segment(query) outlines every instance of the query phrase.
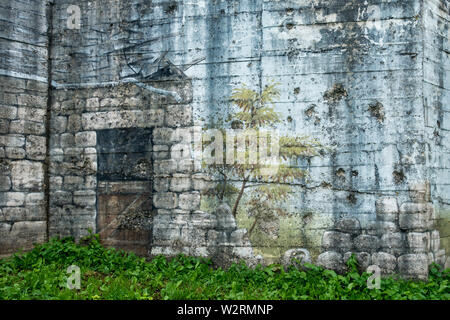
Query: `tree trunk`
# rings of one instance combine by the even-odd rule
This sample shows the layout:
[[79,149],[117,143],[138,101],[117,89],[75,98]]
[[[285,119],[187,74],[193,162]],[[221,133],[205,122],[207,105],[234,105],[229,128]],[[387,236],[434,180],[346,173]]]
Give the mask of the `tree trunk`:
[[257,219],[255,216],[255,219],[251,227],[248,232],[248,237],[250,237],[257,223]]
[[238,206],[243,194],[245,187],[247,181],[245,177],[244,179],[241,188],[235,203],[232,212],[233,216],[236,217],[237,211]]

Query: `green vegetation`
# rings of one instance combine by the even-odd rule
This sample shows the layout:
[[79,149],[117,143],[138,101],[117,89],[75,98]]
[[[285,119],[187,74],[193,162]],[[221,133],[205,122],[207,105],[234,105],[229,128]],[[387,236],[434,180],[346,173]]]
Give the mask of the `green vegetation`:
[[[382,279],[380,289],[368,289],[366,284],[369,275],[358,273],[354,257],[348,261],[349,271],[346,275],[338,275],[334,272],[308,264],[303,271],[293,268],[286,271],[279,265],[251,269],[242,264],[236,264],[227,270],[213,268],[211,262],[203,259],[181,256],[169,260],[163,257],[157,257],[148,262],[143,258],[117,250],[104,248],[100,243],[97,236],[90,236],[77,245],[70,237],[62,240],[53,239],[48,243],[40,245],[30,252],[23,254],[17,254],[8,259],[0,260],[0,299],[445,299],[450,300],[449,282],[450,278],[450,270],[442,271],[437,265],[432,265],[428,282],[387,279]],[[81,268],[81,289],[67,289],[67,268],[74,264]]]

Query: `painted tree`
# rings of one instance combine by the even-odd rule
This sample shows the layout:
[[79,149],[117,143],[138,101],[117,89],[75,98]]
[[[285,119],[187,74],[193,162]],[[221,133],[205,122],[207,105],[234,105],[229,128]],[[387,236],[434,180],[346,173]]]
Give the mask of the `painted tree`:
[[[290,197],[292,183],[307,177],[307,172],[295,165],[298,159],[321,155],[325,149],[318,141],[306,136],[275,135],[270,133],[276,132],[276,125],[281,123],[281,115],[275,111],[275,102],[281,95],[276,83],[270,83],[260,93],[248,88],[245,84],[241,87],[234,89],[230,98],[233,104],[237,107],[237,111],[230,114],[226,122],[231,124],[231,128],[236,130],[227,130],[223,127],[212,126],[221,133],[218,138],[206,145],[216,144],[211,155],[212,161],[202,163],[208,172],[218,180],[215,188],[209,191],[221,200],[225,198],[231,198],[234,202],[232,209],[233,217],[237,214],[243,196],[248,190],[250,195],[247,205],[247,213],[255,219],[249,230],[249,235],[261,222],[273,220],[288,213],[279,205]],[[270,166],[261,156],[261,152],[255,152],[255,146],[258,151],[271,149],[271,152],[264,152],[268,157],[278,154],[279,162]],[[234,143],[238,138],[245,139],[243,144]],[[226,143],[228,139],[234,141],[231,147]],[[229,161],[230,155],[234,156],[232,162]],[[274,148],[274,144],[278,144],[278,148]]]

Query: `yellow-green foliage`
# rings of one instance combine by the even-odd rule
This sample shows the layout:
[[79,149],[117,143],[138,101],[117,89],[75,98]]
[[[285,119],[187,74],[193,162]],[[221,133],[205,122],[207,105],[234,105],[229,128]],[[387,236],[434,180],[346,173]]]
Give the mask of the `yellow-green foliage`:
[[[204,168],[217,179],[217,186],[210,194],[215,196],[221,200],[225,198],[230,199],[234,202],[232,213],[236,216],[244,194],[247,193],[245,211],[251,215],[252,222],[248,229],[250,235],[263,222],[278,220],[282,216],[287,216],[287,211],[280,204],[287,201],[291,194],[291,188],[289,184],[307,178],[307,172],[301,168],[289,164],[289,162],[295,163],[298,159],[321,155],[325,149],[319,141],[306,136],[280,136],[278,141],[280,162],[276,169],[269,173],[265,170],[268,166],[260,160],[253,164],[248,161],[241,163],[227,163],[225,154],[231,150],[226,150],[227,132],[224,127],[220,128],[223,138],[223,156],[218,156],[215,163],[204,163]],[[248,136],[256,133],[259,136],[268,130],[274,130],[277,124],[281,122],[281,116],[276,110],[275,102],[281,95],[276,83],[271,83],[264,88],[261,93],[244,86],[234,89],[230,98],[232,103],[237,107],[238,111],[229,115],[227,122],[230,122],[242,130],[240,134]],[[250,147],[250,142],[246,142],[246,147],[245,151],[234,149],[233,153],[239,154],[248,160],[253,152]],[[218,128],[217,124],[210,127]]]

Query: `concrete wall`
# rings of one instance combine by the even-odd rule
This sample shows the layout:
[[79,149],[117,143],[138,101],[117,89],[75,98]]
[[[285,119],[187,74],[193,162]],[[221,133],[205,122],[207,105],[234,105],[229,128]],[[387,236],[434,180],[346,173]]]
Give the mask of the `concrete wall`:
[[[170,214],[152,221],[153,254],[182,252],[204,255],[229,254],[209,250],[215,246],[242,247],[235,254],[255,261],[274,262],[306,248],[311,259],[327,266],[339,268],[347,252],[356,251],[369,263],[385,263],[387,271],[426,274],[426,263],[436,261],[444,265],[449,248],[448,227],[448,121],[448,2],[435,0],[343,1],[318,0],[160,1],[123,0],[87,1],[55,0],[52,9],[51,49],[50,53],[52,86],[49,137],[50,235],[68,235],[81,236],[98,227],[97,144],[94,131],[107,128],[144,127],[135,114],[182,103],[192,111],[192,124],[205,127],[226,117],[233,107],[229,99],[232,89],[245,84],[258,91],[273,80],[280,83],[281,96],[275,107],[282,115],[283,122],[278,129],[287,134],[312,136],[333,149],[328,154],[292,164],[309,170],[311,179],[292,183],[292,197],[284,204],[290,215],[267,224],[266,230],[257,230],[248,238],[242,230],[249,229],[252,223],[246,204],[249,194],[245,194],[236,219],[232,221],[214,197],[202,196],[197,219],[181,215],[177,218],[173,207]],[[46,76],[46,51],[36,51],[35,56],[45,61],[19,60],[22,55],[7,54],[5,70],[14,71],[19,67],[28,75]],[[81,29],[68,28],[68,8],[72,3],[80,7]],[[84,153],[89,169],[74,165],[69,171],[59,163],[80,163]],[[392,250],[381,243],[388,243],[395,238],[401,250]],[[46,49],[45,40],[33,38],[33,45]],[[422,237],[428,239],[424,250],[415,248],[423,245],[413,241]],[[180,78],[190,85],[173,86],[171,82]],[[14,1],[26,15],[30,9],[19,1]],[[179,100],[168,92],[178,92],[189,100]],[[170,142],[158,151],[170,155]],[[340,248],[341,239],[348,239],[352,246]],[[36,10],[45,18],[45,7],[36,5]],[[202,235],[193,235],[201,219]],[[349,224],[360,230],[356,233],[341,226]],[[194,179],[185,191],[196,192]],[[382,239],[382,233],[388,231],[393,239]],[[424,263],[418,266],[412,265],[410,261],[418,259]],[[163,238],[164,225],[172,236]],[[189,179],[203,176],[193,170]],[[33,24],[31,18],[15,24]],[[184,183],[183,177],[177,177],[176,185]],[[17,31],[6,31],[9,38]],[[157,121],[168,115],[165,110]],[[147,125],[153,130],[161,125]],[[24,40],[13,45],[24,46]],[[9,20],[14,15],[3,13]],[[46,108],[46,100],[38,105]],[[141,89],[147,84],[151,91]],[[154,179],[152,193],[157,189]]]
[[423,71],[423,94],[426,138],[427,144],[427,163],[431,184],[431,192],[436,208],[438,220],[437,225],[440,232],[441,246],[447,250],[447,257],[450,252],[450,200],[449,172],[450,156],[448,147],[450,136],[450,111],[449,107],[450,95],[450,82],[449,78],[450,62],[449,50],[450,46],[449,37],[450,33],[448,21],[450,5],[448,1],[424,1],[422,10],[424,39],[423,44],[424,48]]
[[45,190],[46,128],[48,84],[47,80],[48,70],[48,40],[47,33],[48,9],[44,1],[26,1],[14,0],[0,3],[0,158],[0,255],[11,253],[23,248],[28,249],[32,248],[34,242],[42,242],[47,238],[47,224]]

